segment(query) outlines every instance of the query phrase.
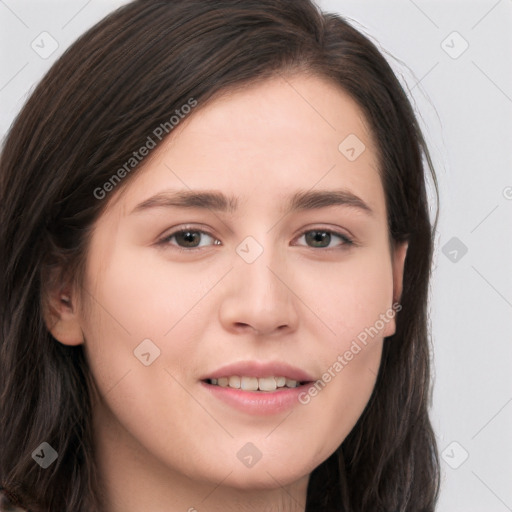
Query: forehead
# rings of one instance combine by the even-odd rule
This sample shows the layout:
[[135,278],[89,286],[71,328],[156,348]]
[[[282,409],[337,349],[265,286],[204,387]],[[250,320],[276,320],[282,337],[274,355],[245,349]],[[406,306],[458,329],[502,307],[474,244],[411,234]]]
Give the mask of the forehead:
[[296,191],[346,188],[359,197],[364,196],[375,211],[383,213],[384,200],[374,142],[362,111],[349,95],[330,81],[310,75],[296,75],[287,77],[280,76],[236,90],[224,92],[206,105],[200,105],[174,129],[170,136],[157,146],[131,180],[122,195],[122,210],[126,215],[144,198],[168,189],[186,191],[204,189],[224,191],[227,196],[237,198],[236,205],[241,209],[250,204],[268,208],[269,202],[279,207]]

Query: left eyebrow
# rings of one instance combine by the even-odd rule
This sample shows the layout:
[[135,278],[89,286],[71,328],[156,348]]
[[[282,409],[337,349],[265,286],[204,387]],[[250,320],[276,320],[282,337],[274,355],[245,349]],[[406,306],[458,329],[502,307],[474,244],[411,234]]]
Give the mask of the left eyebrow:
[[370,206],[359,197],[350,191],[345,189],[335,189],[337,190],[298,191],[291,197],[285,210],[286,213],[293,211],[319,209],[332,206],[344,206],[356,208],[364,212],[369,215],[373,215],[374,213]]
[[[215,211],[233,213],[237,211],[239,203],[235,196],[228,196],[219,191],[199,190],[168,190],[147,199],[136,206],[131,213],[135,213],[154,208],[168,208],[172,207],[187,208],[197,208]],[[369,205],[351,191],[344,189],[334,190],[300,190],[294,193],[284,204],[283,212],[288,213],[295,211],[311,210],[320,209],[332,206],[343,206],[356,208],[370,215],[375,214]]]

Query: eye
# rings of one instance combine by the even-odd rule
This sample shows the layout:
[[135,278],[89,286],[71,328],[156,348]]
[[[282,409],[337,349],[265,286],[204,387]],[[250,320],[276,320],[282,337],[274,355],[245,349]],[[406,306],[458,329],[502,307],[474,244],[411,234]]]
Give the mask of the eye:
[[[204,230],[186,227],[175,231],[167,235],[157,243],[161,246],[177,246],[177,250],[188,251],[192,251],[208,245],[221,245],[220,241]],[[333,249],[355,245],[354,241],[342,233],[324,229],[305,230],[297,240],[304,238],[307,243],[311,248],[326,249]],[[336,238],[342,242],[337,245],[329,248],[331,242]],[[200,243],[206,238],[214,242],[209,244],[207,239],[205,243]]]
[[[302,232],[299,240],[304,237],[307,243],[314,244],[309,247],[315,248],[330,249],[334,249],[338,247],[349,246],[355,245],[353,240],[352,240],[344,234],[330,230],[322,229],[315,229]],[[334,247],[329,247],[329,246],[334,236],[343,242]]]
[[171,241],[174,239],[178,246],[178,250],[192,250],[197,249],[206,245],[213,245],[207,243],[203,244],[200,243],[205,236],[211,240],[213,240],[214,245],[219,245],[220,241],[216,239],[209,233],[199,229],[183,228],[173,232],[166,236],[158,242],[158,245],[177,245]]

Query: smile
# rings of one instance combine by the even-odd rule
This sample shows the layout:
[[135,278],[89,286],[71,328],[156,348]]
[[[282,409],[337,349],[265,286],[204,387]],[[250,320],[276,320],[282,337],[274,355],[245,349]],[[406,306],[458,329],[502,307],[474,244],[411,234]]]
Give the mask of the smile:
[[208,384],[224,387],[229,387],[235,389],[240,389],[246,391],[257,391],[272,392],[282,388],[295,388],[301,385],[301,382],[281,376],[277,377],[266,377],[260,378],[245,376],[231,376],[229,377],[223,377],[216,379],[206,379]]

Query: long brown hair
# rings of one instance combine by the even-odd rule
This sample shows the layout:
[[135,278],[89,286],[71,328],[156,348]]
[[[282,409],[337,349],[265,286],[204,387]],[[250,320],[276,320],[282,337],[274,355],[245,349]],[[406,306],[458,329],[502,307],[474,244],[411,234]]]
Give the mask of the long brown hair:
[[[155,128],[193,97],[198,103],[197,109],[225,91],[281,74],[306,72],[335,81],[362,108],[378,145],[381,177],[385,193],[390,237],[396,242],[409,240],[396,333],[385,340],[379,374],[373,394],[355,427],[334,454],[312,472],[308,488],[307,511],[434,511],[439,485],[439,460],[428,412],[430,389],[427,307],[434,227],[429,220],[425,169],[429,168],[437,194],[435,173],[411,104],[390,66],[372,42],[338,15],[323,13],[309,0],[137,0],[119,8],[80,37],[57,61],[36,88],[12,126],[3,146],[0,162],[0,237],[2,277],[0,309],[0,482],[19,503],[35,511],[102,511],[101,499],[92,452],[90,376],[82,346],[69,347],[55,341],[43,320],[44,293],[56,271],[80,283],[92,226],[109,202],[94,195],[145,141]],[[30,454],[44,441],[57,450],[58,459],[46,470],[35,463]],[[117,187],[121,189],[138,170],[137,166]]]

